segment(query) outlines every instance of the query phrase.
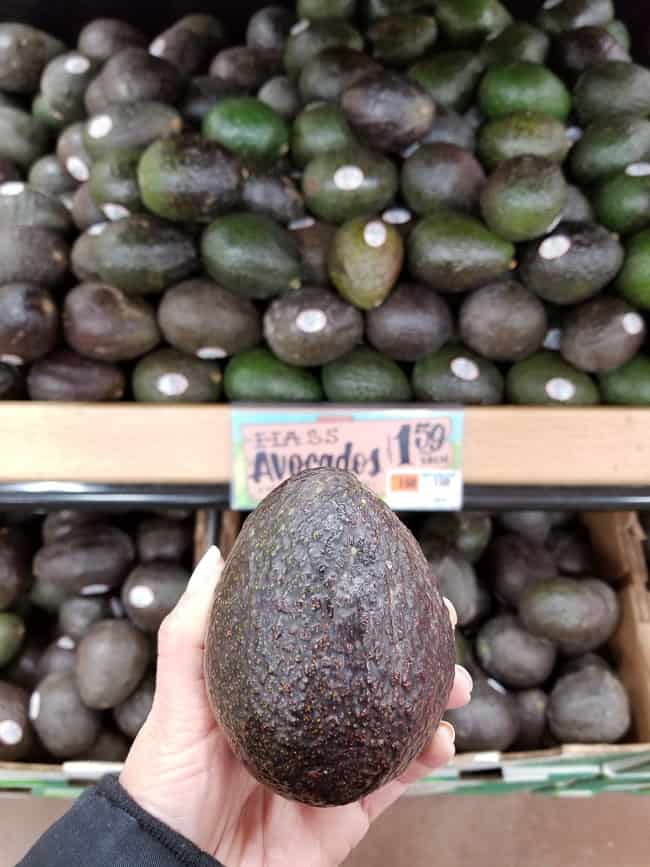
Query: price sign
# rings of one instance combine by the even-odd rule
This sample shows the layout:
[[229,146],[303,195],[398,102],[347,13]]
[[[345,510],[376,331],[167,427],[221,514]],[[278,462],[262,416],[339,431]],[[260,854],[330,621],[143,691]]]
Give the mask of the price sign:
[[369,409],[360,407],[302,406],[298,408],[264,408],[241,406],[232,406],[232,467],[231,508],[238,510],[251,510],[278,485],[290,477],[308,469],[328,467],[354,472],[361,481],[396,510],[455,511],[462,509],[463,499],[462,463],[464,418],[462,410],[435,407]]

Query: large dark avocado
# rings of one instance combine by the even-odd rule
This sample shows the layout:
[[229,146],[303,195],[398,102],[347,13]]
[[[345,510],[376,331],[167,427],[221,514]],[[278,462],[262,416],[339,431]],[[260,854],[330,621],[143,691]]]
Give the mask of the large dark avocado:
[[52,673],[38,684],[30,699],[29,712],[30,719],[42,743],[51,755],[64,760],[77,758],[92,747],[101,730],[101,716],[97,711],[89,709],[82,701],[77,686],[74,671]]
[[[95,115],[82,127],[83,143],[88,154],[93,160],[119,150],[143,149],[158,139],[179,134],[184,124],[180,115],[173,107],[157,102],[138,102],[111,106],[101,113]],[[89,178],[86,176],[77,178],[82,181]]]
[[626,170],[628,166],[647,161],[650,157],[650,122],[646,118],[633,115],[618,115],[597,119],[590,123],[572,150],[570,164],[574,177],[582,184],[590,184],[606,178],[610,175]]
[[62,284],[68,271],[69,255],[68,243],[58,234],[49,229],[27,226],[13,226],[0,229],[0,286],[12,283],[28,283],[50,288]]
[[78,50],[97,63],[105,62],[124,48],[130,45],[138,45],[142,46],[146,44],[146,36],[134,26],[123,20],[111,18],[100,18],[92,21],[84,26],[79,35],[78,42]]
[[20,109],[7,106],[0,106],[0,158],[10,160],[26,170],[32,163],[47,152],[50,132],[47,126],[33,117],[28,113]]
[[364,325],[362,313],[330,290],[312,287],[305,287],[288,293],[275,300],[268,308],[264,318],[264,337],[275,355],[286,363],[303,367],[319,366],[335,360],[353,349],[363,339]]
[[494,361],[518,361],[529,356],[541,347],[548,328],[547,315],[543,304],[533,293],[514,280],[503,280],[478,289],[464,301],[459,314],[459,330],[461,338],[466,345],[483,356]]
[[77,52],[73,51],[59,55],[48,63],[44,70],[40,84],[40,93],[43,100],[62,126],[68,123],[75,122],[83,118],[85,113],[84,104],[84,96],[86,89],[94,77],[93,65],[88,58]]
[[118,53],[106,62],[99,76],[103,93],[109,104],[130,104],[141,101],[158,101],[172,105],[178,101],[182,94],[184,84],[182,76],[175,66],[163,59],[155,56],[140,46],[129,46]]
[[92,597],[74,596],[65,600],[59,610],[58,624],[60,633],[76,642],[82,639],[94,623],[110,618],[110,608],[108,600],[104,597]]
[[[54,154],[48,154],[33,163],[28,173],[28,184],[33,189],[52,196],[57,196],[75,192],[78,183],[72,177]],[[8,166],[2,172],[3,182],[20,179],[18,173],[12,177],[8,175]]]
[[323,387],[328,401],[344,403],[389,403],[411,400],[412,390],[407,376],[400,366],[390,359],[371,349],[362,346],[354,349],[346,355],[326,365],[322,372]]
[[525,627],[534,634],[553,641],[564,655],[578,655],[597,649],[607,642],[614,632],[618,624],[618,599],[611,587],[598,580],[576,580],[569,578],[557,578],[536,583],[526,591],[519,600],[519,615]]
[[250,171],[246,170],[242,192],[242,203],[245,210],[268,216],[282,224],[288,225],[304,218],[305,210],[303,197],[296,184],[291,177],[278,171]]
[[469,405],[490,405],[499,404],[503,401],[504,385],[503,376],[497,367],[491,362],[478,356],[461,346],[452,344],[419,359],[415,365],[412,378],[415,395],[418,400],[429,402]]
[[622,299],[609,296],[604,296],[592,300],[571,310],[564,321],[560,350],[564,358],[576,367],[587,372],[601,372],[617,368],[631,360],[642,347],[646,334],[646,326],[643,317]]
[[120,529],[109,526],[92,526],[82,528],[63,540],[43,546],[34,558],[33,571],[36,578],[58,584],[70,595],[80,593],[85,596],[102,595],[121,584],[126,576],[134,558],[134,547],[129,536]]
[[48,229],[65,234],[69,232],[71,228],[70,216],[64,205],[56,197],[35,190],[21,182],[12,181],[0,185],[0,227],[35,227]]
[[27,589],[31,579],[29,560],[22,537],[14,533],[8,528],[3,528],[0,532],[0,612],[9,608],[16,602],[20,593]]
[[311,371],[292,366],[282,361],[264,347],[258,347],[238,354],[229,361],[224,374],[224,389],[229,401],[264,402],[318,402],[324,399],[322,386],[317,376]]
[[539,689],[530,689],[516,692],[513,696],[514,707],[519,720],[519,733],[513,747],[514,751],[530,751],[542,748],[547,722],[547,713],[548,697],[546,693]]
[[342,93],[369,73],[377,71],[382,67],[360,51],[343,47],[335,47],[323,51],[306,64],[302,70],[298,83],[303,102],[307,104],[314,101],[323,101],[337,103]]
[[122,589],[121,598],[129,620],[143,632],[157,633],[163,620],[175,607],[187,586],[190,576],[186,569],[176,563],[153,562],[137,566],[130,574]]
[[94,624],[81,641],[77,650],[76,677],[81,698],[86,707],[101,710],[114,708],[130,696],[144,677],[150,660],[151,648],[146,636],[126,620],[105,620]]
[[476,640],[476,651],[477,657],[484,671],[508,687],[516,689],[526,689],[538,686],[544,683],[552,673],[556,660],[556,649],[551,641],[533,635],[525,630],[517,618],[510,614],[502,614],[491,619],[481,628]]
[[423,546],[431,539],[436,539],[450,544],[455,548],[472,564],[476,564],[481,558],[490,542],[492,534],[492,520],[487,513],[464,511],[456,513],[432,513],[428,515],[418,535],[418,539]]
[[[629,52],[604,26],[587,26],[563,34],[557,41],[555,49],[556,61],[568,77],[577,77],[587,69],[596,66],[601,66],[611,60],[630,62]],[[591,100],[595,82],[592,78],[587,87],[584,102],[580,97],[580,89],[576,89],[574,96],[577,103],[577,112],[580,119],[584,121],[583,108],[588,112],[597,106]],[[612,99],[612,92],[605,88],[604,94],[608,99]],[[609,84],[610,77],[605,71],[605,81]],[[609,107],[602,113],[609,113]],[[593,94],[597,100],[599,95]]]
[[622,683],[611,671],[594,665],[583,670],[565,675],[558,680],[549,698],[547,715],[551,731],[560,740],[566,743],[615,743],[627,733],[631,720],[629,697]]
[[475,151],[476,136],[475,129],[469,120],[451,109],[437,107],[435,120],[428,134],[421,139],[421,144],[444,143],[455,145],[469,151]]
[[138,558],[141,563],[149,563],[154,561],[175,562],[181,561],[192,543],[192,535],[191,526],[185,522],[160,516],[145,519],[138,527],[136,543],[137,547]]
[[490,578],[496,596],[511,606],[516,606],[524,592],[539,581],[557,576],[557,567],[551,554],[540,544],[515,534],[506,534],[495,539],[488,550],[485,575]]
[[237,45],[220,50],[210,65],[209,74],[230,88],[237,91],[255,91],[262,85],[269,75],[270,66],[267,59],[262,55],[248,46]]
[[86,357],[99,361],[116,362],[132,360],[152,350],[161,340],[154,308],[141,298],[130,297],[123,291],[112,286],[100,283],[86,283],[75,287],[65,298],[63,313],[63,328],[66,341],[70,347]]
[[42,655],[39,661],[38,668],[39,679],[43,679],[50,674],[57,672],[71,671],[74,670],[76,662],[76,642],[70,637],[66,635],[62,635],[61,637],[52,642]]
[[57,39],[43,31],[24,24],[9,22],[3,22],[0,26],[0,89],[5,92],[19,94],[32,94],[38,89],[42,72],[48,62],[66,49],[65,45]]
[[442,595],[452,603],[456,611],[459,626],[464,627],[472,625],[484,614],[482,593],[474,568],[463,555],[446,542],[438,540],[430,540],[421,546],[429,564],[432,578],[436,582]]
[[624,259],[624,250],[617,237],[597,224],[563,222],[549,235],[539,242],[531,243],[523,248],[521,255],[520,276],[523,283],[546,301],[562,306],[575,304],[595,296],[617,276]]
[[152,55],[163,59],[175,66],[184,77],[189,77],[205,67],[214,55],[224,44],[226,37],[224,27],[218,19],[210,15],[192,14],[184,17],[162,33],[151,43],[149,50]]
[[624,60],[610,60],[589,66],[579,78],[573,93],[574,105],[578,119],[584,125],[596,119],[612,115],[629,114],[642,116],[650,114],[650,71],[643,67]]
[[452,314],[445,300],[426,287],[410,283],[399,283],[381,306],[366,312],[366,336],[373,347],[394,360],[404,362],[414,362],[425,356],[442,348],[452,338],[454,327]]
[[130,294],[141,295],[161,292],[168,287],[192,275],[198,268],[198,257],[196,248],[190,236],[174,226],[148,215],[135,215],[111,223],[97,236],[94,248],[97,259],[97,269],[102,280]]
[[421,215],[433,212],[442,207],[454,210],[474,212],[478,205],[480,193],[486,179],[481,165],[471,153],[455,145],[439,142],[420,146],[403,164],[401,176],[401,188],[402,194],[409,208]]
[[302,104],[300,94],[295,83],[286,76],[275,76],[265,83],[260,89],[257,95],[258,99],[287,120],[292,120],[299,113]]
[[246,33],[246,45],[275,65],[281,63],[286,41],[296,20],[293,10],[284,7],[280,5],[272,5],[263,7],[253,14],[248,23]]
[[260,781],[288,798],[323,807],[354,802],[399,776],[428,742],[446,707],[453,679],[455,650],[448,613],[429,575],[429,568],[416,541],[390,510],[350,474],[329,469],[309,470],[278,487],[246,522],[227,563],[215,595],[206,642],[205,677],[213,709],[236,754]]
[[284,54],[284,65],[289,76],[293,78],[298,77],[307,64],[327,49],[338,48],[344,48],[362,52],[364,46],[363,37],[352,25],[341,19],[326,19],[313,22],[300,22],[294,27],[286,43]]
[[0,680],[0,762],[16,762],[26,758],[32,745],[32,731],[28,716],[29,706],[29,694],[22,688],[4,680]]
[[139,402],[168,403],[201,403],[218,401],[222,393],[223,376],[219,365],[213,360],[203,359],[168,348],[162,348],[148,354],[137,363],[132,376],[132,387],[135,400]]
[[175,348],[182,352],[194,355],[201,359],[212,360],[223,358],[253,347],[262,340],[260,314],[252,303],[229,292],[207,278],[199,278],[181,283],[167,290],[158,309],[158,321],[165,339]]
[[438,291],[445,293],[455,293],[477,288],[506,273],[513,267],[515,249],[513,245],[489,231],[483,223],[472,217],[452,212],[442,211],[422,218],[410,234],[408,244],[408,263],[412,276]]
[[456,732],[456,747],[459,752],[488,751],[496,750],[505,751],[513,744],[519,732],[519,720],[512,696],[497,682],[474,674],[474,687],[470,704],[463,708],[446,712],[445,719],[452,723]]
[[120,368],[112,364],[89,360],[69,350],[58,350],[31,365],[27,385],[30,398],[37,401],[86,402],[106,402],[119,400],[124,396],[125,386],[125,377]]
[[68,536],[79,528],[94,524],[102,523],[105,517],[102,513],[93,511],[89,512],[82,510],[64,509],[49,513],[45,518],[41,532],[43,544],[48,544],[59,541]]
[[291,236],[297,244],[300,250],[302,261],[304,284],[324,287],[329,281],[328,265],[329,253],[336,231],[336,227],[329,224],[307,217],[289,224]]
[[386,16],[373,24],[368,31],[368,36],[373,48],[372,53],[377,60],[390,66],[403,66],[420,58],[432,48],[437,38],[438,30],[435,18],[430,15],[406,13]]
[[51,294],[48,290],[33,284],[16,283],[0,286],[0,357],[15,364],[21,364],[33,361],[51,351],[57,341],[59,328],[59,314]]
[[343,92],[341,99],[341,106],[352,126],[359,136],[371,146],[386,151],[399,151],[422,138],[431,128],[435,115],[435,104],[425,89],[413,80],[390,71],[383,71],[369,74]]
[[577,527],[573,529],[557,528],[552,531],[547,542],[547,548],[553,557],[560,573],[574,577],[593,573],[595,566],[595,557],[586,532],[583,528]]

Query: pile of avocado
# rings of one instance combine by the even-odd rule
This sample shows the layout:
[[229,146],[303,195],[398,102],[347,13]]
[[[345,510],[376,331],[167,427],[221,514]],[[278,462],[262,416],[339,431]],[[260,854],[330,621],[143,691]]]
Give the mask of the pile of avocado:
[[442,593],[453,602],[458,615],[457,658],[472,674],[475,684],[472,701],[466,708],[448,712],[446,717],[455,727],[458,752],[491,751],[529,751],[566,743],[615,743],[627,734],[631,721],[629,696],[620,680],[606,646],[620,623],[619,595],[609,581],[593,578],[598,562],[587,533],[574,514],[545,512],[514,512],[490,516],[484,513],[469,512],[453,514],[433,514],[422,520],[416,532]]
[[74,758],[121,763],[150,710],[153,698],[157,631],[164,617],[172,610],[188,583],[192,557],[192,522],[188,513],[130,514],[118,519],[96,513],[65,510],[40,517],[3,521],[0,527],[0,762],[57,763]]
[[532,23],[514,20],[500,0],[300,0],[291,8],[269,5],[252,15],[243,44],[232,45],[223,23],[212,15],[187,15],[152,41],[125,21],[98,18],[82,29],[75,49],[26,24],[0,23],[0,398],[49,401],[248,402],[392,402],[413,400],[462,404],[587,405],[650,405],[650,357],[644,353],[650,296],[650,71],[631,60],[629,35],[610,0],[562,0],[546,3]]

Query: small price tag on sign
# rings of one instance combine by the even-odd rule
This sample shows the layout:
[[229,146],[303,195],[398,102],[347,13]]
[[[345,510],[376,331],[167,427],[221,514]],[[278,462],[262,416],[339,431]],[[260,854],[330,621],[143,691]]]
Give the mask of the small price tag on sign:
[[302,406],[298,408],[259,408],[239,405],[232,407],[232,467],[231,508],[245,511],[254,509],[274,488],[290,477],[308,469],[330,467],[350,471],[396,511],[459,511],[463,504],[463,440],[464,418],[462,410],[434,407],[369,409],[361,407]]

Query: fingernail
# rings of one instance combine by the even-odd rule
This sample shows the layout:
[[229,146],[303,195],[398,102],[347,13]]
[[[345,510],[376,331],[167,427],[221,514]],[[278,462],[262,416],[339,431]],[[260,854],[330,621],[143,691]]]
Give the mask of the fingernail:
[[440,724],[440,730],[446,732],[448,738],[451,746],[454,746],[455,743],[456,733],[454,726],[446,720],[442,720]]
[[219,577],[223,567],[223,559],[220,551],[218,547],[212,546],[201,559],[194,571],[187,585],[186,592],[191,594],[201,589],[207,582],[215,580],[215,576]]
[[460,677],[465,681],[471,694],[474,684],[473,679],[471,675],[467,669],[460,665],[456,665],[456,675]]
[[458,618],[456,610],[452,602],[448,598],[444,597],[443,598],[444,603],[449,611],[450,618],[452,623],[452,627],[455,629],[458,622]]

